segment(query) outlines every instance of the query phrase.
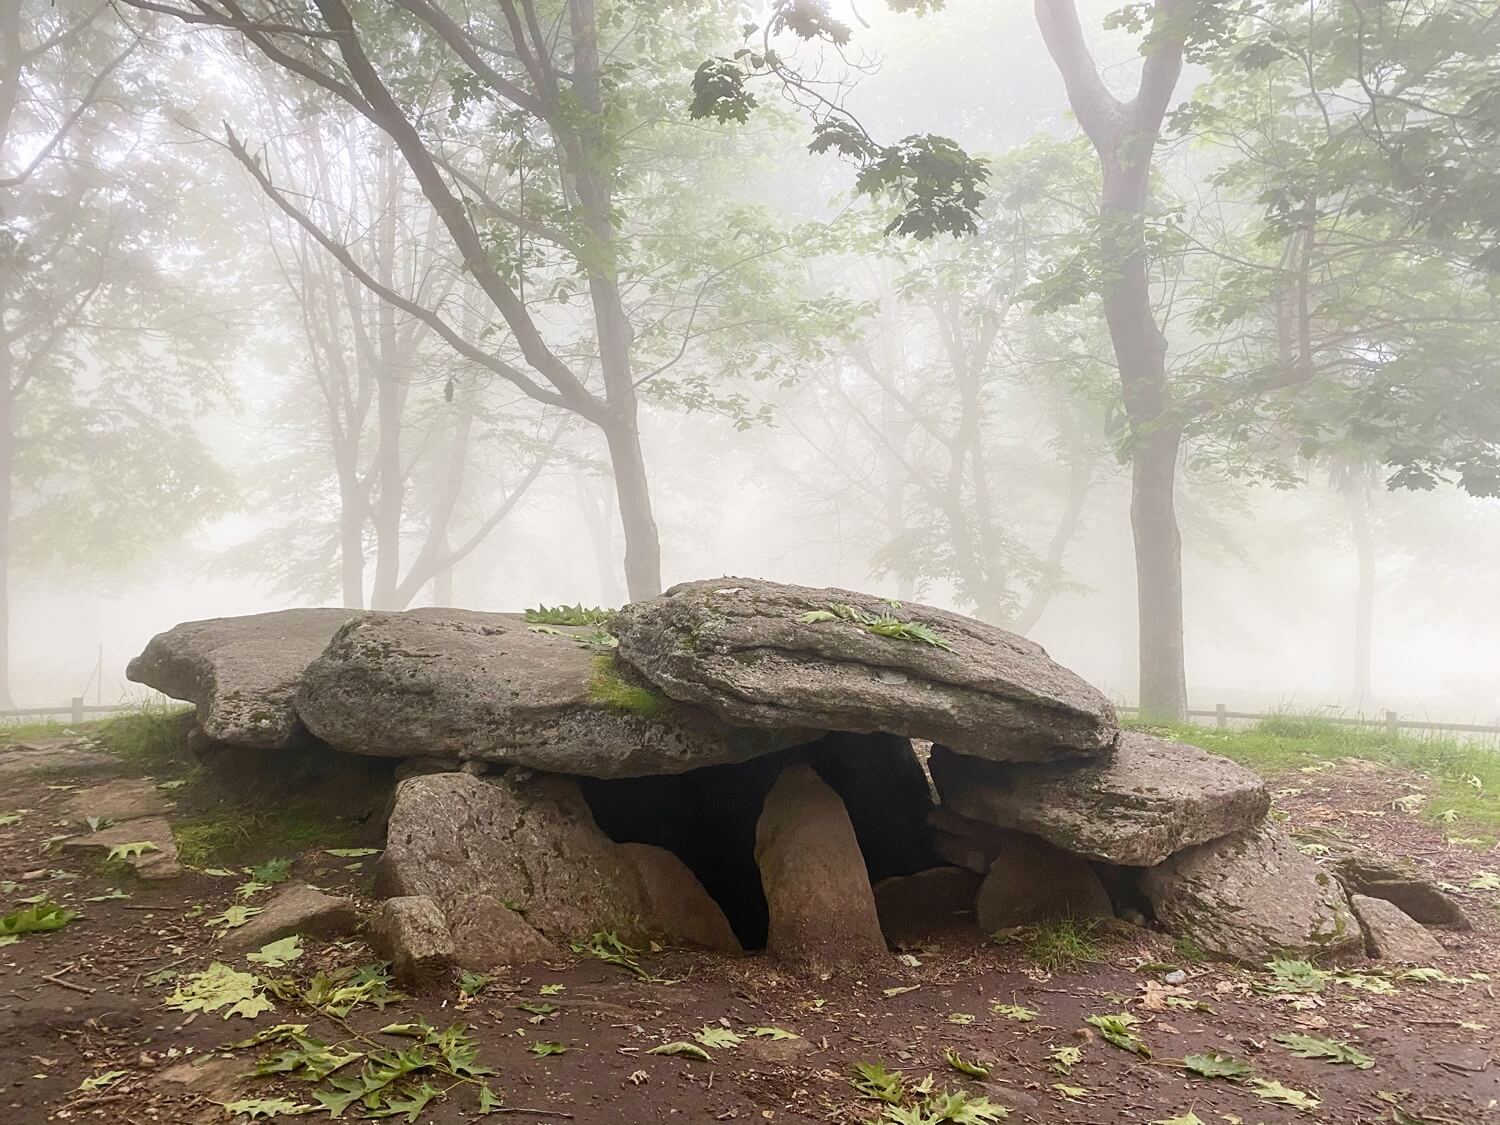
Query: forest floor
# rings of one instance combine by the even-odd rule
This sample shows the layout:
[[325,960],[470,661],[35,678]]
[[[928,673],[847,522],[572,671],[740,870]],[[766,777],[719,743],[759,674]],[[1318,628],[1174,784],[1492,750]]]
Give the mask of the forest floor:
[[[568,961],[494,973],[415,999],[394,994],[362,943],[303,940],[268,948],[257,963],[224,950],[224,935],[270,892],[260,885],[294,877],[330,891],[368,897],[376,843],[359,823],[233,807],[208,816],[190,800],[200,776],[170,745],[167,720],[150,716],[85,729],[12,731],[0,749],[0,919],[45,902],[76,913],[61,929],[0,940],[0,1121],[13,1125],[50,1121],[164,1123],[319,1120],[363,1090],[390,1120],[448,1123],[477,1119],[481,1103],[498,1103],[487,1120],[544,1123],[744,1122],[1053,1123],[1500,1122],[1500,1001],[1488,973],[1500,974],[1500,753],[1482,748],[1357,738],[1304,722],[1250,732],[1174,731],[1265,770],[1292,826],[1329,828],[1420,863],[1466,907],[1474,932],[1438,934],[1448,955],[1420,969],[1218,965],[1150,930],[1053,927],[982,945],[976,933],[954,933],[870,967],[860,980],[805,981],[782,975],[762,956],[731,958],[669,950],[622,954],[601,936]],[[189,871],[176,880],[145,883],[110,862],[95,867],[54,846],[70,826],[61,808],[80,793],[118,776],[150,776],[182,809],[171,814]],[[192,993],[215,1011],[182,1011]],[[250,1077],[259,1059],[284,1072]]]

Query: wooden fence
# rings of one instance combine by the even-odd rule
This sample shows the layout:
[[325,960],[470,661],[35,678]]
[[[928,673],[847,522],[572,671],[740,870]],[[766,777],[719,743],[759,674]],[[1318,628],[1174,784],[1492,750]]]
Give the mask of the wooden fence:
[[[1212,718],[1216,727],[1226,730],[1232,721],[1258,721],[1277,718],[1306,717],[1341,725],[1383,728],[1393,735],[1405,730],[1477,734],[1500,736],[1500,726],[1450,722],[1403,719],[1396,711],[1386,710],[1378,717],[1309,714],[1305,716],[1282,713],[1259,713],[1229,710],[1225,704],[1219,703],[1211,710],[1191,709],[1187,712],[1189,719]],[[1140,708],[1120,704],[1116,710],[1126,713],[1138,712]]]
[[0,710],[0,725],[7,725],[30,719],[45,720],[55,717],[64,717],[68,722],[81,723],[89,717],[105,717],[134,709],[134,704],[87,704],[84,697],[72,697],[67,705],[55,707],[37,707]]

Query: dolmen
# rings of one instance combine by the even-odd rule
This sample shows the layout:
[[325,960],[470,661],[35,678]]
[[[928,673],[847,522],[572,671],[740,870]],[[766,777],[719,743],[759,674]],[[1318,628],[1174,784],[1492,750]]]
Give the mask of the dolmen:
[[[847,591],[730,578],[686,583],[608,614],[493,613],[437,608],[392,612],[304,609],[181,624],[155,637],[127,669],[131,679],[195,704],[199,744],[289,755],[328,752],[398,760],[371,939],[410,977],[453,963],[480,968],[548,959],[595,934],[630,935],[730,952],[763,949],[792,971],[820,974],[867,967],[897,947],[954,924],[978,938],[1049,920],[1122,917],[1161,928],[1216,956],[1243,960],[1362,953],[1370,939],[1343,883],[1268,818],[1270,799],[1260,778],[1229,760],[1186,744],[1119,728],[1112,703],[1030,640],[954,612]],[[1365,879],[1360,894],[1380,898],[1379,881]]]

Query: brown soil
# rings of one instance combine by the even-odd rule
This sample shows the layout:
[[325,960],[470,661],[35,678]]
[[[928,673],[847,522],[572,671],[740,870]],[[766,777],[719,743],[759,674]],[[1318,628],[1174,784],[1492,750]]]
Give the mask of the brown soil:
[[[1500,1008],[1492,983],[1400,984],[1392,996],[1335,985],[1318,995],[1268,996],[1251,987],[1265,975],[1221,965],[1183,964],[1189,978],[1174,994],[1204,1002],[1209,1011],[1166,1006],[1159,962],[1179,963],[1166,936],[1132,928],[1104,944],[1104,962],[1049,977],[1030,963],[1020,946],[980,946],[972,934],[950,934],[903,963],[893,956],[857,980],[806,981],[788,977],[762,956],[728,958],[669,951],[644,956],[651,972],[676,983],[641,983],[616,967],[588,958],[502,971],[476,1000],[462,1004],[452,989],[375,1011],[357,1010],[343,1026],[285,1003],[254,1021],[184,1016],[161,1003],[174,986],[161,973],[197,971],[217,958],[244,968],[203,921],[234,903],[238,879],[192,873],[164,885],[112,877],[44,849],[70,792],[111,776],[111,772],[5,776],[0,811],[25,810],[19,822],[0,829],[0,913],[42,892],[81,913],[68,927],[0,948],[0,1123],[23,1125],[48,1121],[225,1122],[224,1101],[285,1091],[307,1102],[306,1086],[240,1078],[253,1064],[255,1049],[220,1050],[278,1021],[306,1022],[330,1043],[420,1015],[440,1027],[457,1020],[470,1022],[508,1108],[494,1120],[579,1123],[871,1121],[882,1107],[858,1095],[849,1080],[853,1063],[880,1060],[914,1084],[930,1073],[938,1086],[983,1093],[1024,1122],[1154,1122],[1191,1112],[1204,1122],[1477,1122],[1498,1120]],[[1439,828],[1389,806],[1421,779],[1350,762],[1322,773],[1295,773],[1274,782],[1295,825],[1334,825],[1393,853],[1412,856],[1460,887],[1497,858],[1447,844]],[[1321,1097],[1321,1108],[1308,1114],[1262,1101],[1246,1086],[1188,1075],[1176,1060],[1213,1047],[1251,1063],[1259,1074]],[[1459,895],[1476,924],[1473,934],[1441,933],[1451,975],[1500,970],[1500,893],[1474,890]],[[747,1039],[736,1047],[711,1049],[712,1062],[645,1054],[655,1044],[690,1038],[707,1025],[786,1028],[799,1039]],[[293,875],[332,891],[367,892],[370,859],[349,861],[312,848],[297,857]],[[1377,1061],[1369,1070],[1294,1057],[1272,1038],[1288,1030],[1350,1040]],[[1147,1060],[1109,1045],[1086,1027],[1088,1015],[1132,1011],[1155,1057]],[[310,941],[297,973],[369,960],[363,945]],[[472,1094],[457,1090],[422,1113],[420,1122],[451,1123],[475,1118]],[[991,1068],[984,1082],[955,1073],[943,1060],[947,1048]],[[1083,1060],[1065,1077],[1048,1068],[1051,1048],[1080,1046]],[[545,997],[557,1010],[537,1021],[514,1005],[538,999],[542,985],[563,986]],[[993,1003],[1025,1005],[1037,1016],[1024,1024],[991,1011]],[[79,1091],[82,1080],[113,1069],[126,1073],[100,1090]],[[539,1058],[527,1049],[537,1039],[565,1043],[565,1054]],[[131,897],[90,903],[118,886]]]

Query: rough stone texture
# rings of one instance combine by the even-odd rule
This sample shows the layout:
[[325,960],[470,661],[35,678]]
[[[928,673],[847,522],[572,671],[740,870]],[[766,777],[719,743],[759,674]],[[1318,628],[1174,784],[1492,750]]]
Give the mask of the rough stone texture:
[[1359,949],[1363,941],[1338,881],[1298,850],[1280,829],[1267,822],[1256,830],[1240,832],[1178,852],[1163,863],[1145,870],[1140,883],[1159,921],[1172,933],[1187,937],[1211,953],[1248,961],[1260,961],[1285,950],[1304,955],[1335,954]]
[[127,678],[196,705],[198,722],[208,740],[235,745],[276,748],[285,747],[299,731],[292,701],[304,669],[320,654],[351,611],[343,609],[295,609],[262,614],[187,622],[155,636],[126,669]]
[[242,926],[227,931],[224,940],[226,948],[253,951],[268,943],[296,934],[323,937],[341,937],[354,933],[360,924],[360,917],[353,898],[326,894],[302,882],[290,882],[275,891],[261,903],[262,910]]
[[1067,918],[1082,920],[1113,917],[1111,900],[1098,876],[1086,860],[1061,850],[1041,839],[1021,833],[1012,833],[991,865],[978,890],[975,902],[976,919],[982,933],[989,934],[1012,927]]
[[121,761],[112,755],[98,749],[90,741],[73,738],[37,740],[0,747],[0,777],[53,772],[91,772],[116,768]]
[[63,807],[64,815],[72,821],[82,821],[91,817],[120,822],[164,815],[171,807],[164,794],[149,780],[134,778],[121,778],[71,793]]
[[1269,810],[1269,796],[1260,777],[1225,758],[1186,744],[1128,731],[1122,733],[1115,753],[1086,760],[1039,763],[993,763],[934,746],[929,765],[944,806],[965,817],[1040,836],[1066,851],[1121,865],[1152,866],[1180,849],[1257,825]]
[[664,848],[638,843],[620,844],[620,852],[634,868],[638,877],[645,913],[673,937],[707,949],[739,953],[742,948],[721,908],[709,895],[697,878],[678,856]]
[[[561,776],[541,775],[526,781],[481,779],[462,772],[410,777],[399,784],[387,834],[387,847],[378,864],[376,888],[381,897],[415,895],[430,896],[444,911],[461,957],[465,955],[463,932],[481,928],[468,925],[466,915],[475,911],[477,895],[520,914],[530,928],[557,942],[575,939],[641,912],[634,872],[615,844],[598,829],[575,781]],[[478,911],[493,921],[493,907]]]
[[430,897],[444,913],[459,963],[476,968],[556,957],[560,945],[600,929],[625,929],[636,924],[667,937],[724,949],[739,949],[721,911],[681,860],[659,848],[615,843],[599,830],[575,779],[559,776],[479,778],[463,772],[409,777],[398,786],[385,849],[377,867],[376,892],[384,896]]
[[1392,903],[1382,899],[1355,894],[1350,896],[1351,907],[1363,931],[1366,952],[1370,957],[1391,961],[1430,964],[1433,960],[1444,955],[1444,949],[1424,927]]
[[453,939],[442,911],[432,899],[420,896],[405,896],[385,900],[376,907],[368,926],[370,945],[378,955],[390,962],[393,976],[404,987],[419,990],[441,981],[449,976],[456,963]]
[[587,629],[528,627],[522,616],[429,608],[405,613],[366,613],[348,621],[306,671],[295,706],[311,732],[333,746],[352,753],[400,757],[418,756],[511,763],[550,771],[605,778],[677,772],[719,763],[737,762],[811,739],[809,732],[731,728],[700,708],[673,702],[616,665],[610,652],[580,641]]
[[935,850],[944,860],[982,875],[987,874],[991,865],[1013,833],[1005,829],[961,816],[946,805],[939,805],[930,811],[928,818]]
[[890,877],[875,883],[872,889],[882,930],[888,942],[898,946],[914,944],[931,935],[958,926],[973,927],[975,920],[975,900],[982,878],[973,871],[954,866],[937,866],[914,874]]
[[820,975],[844,969],[868,969],[885,959],[886,950],[874,899],[853,827],[841,800],[810,766],[799,765],[786,768],[767,796],[757,827],[755,854],[769,910],[767,951],[794,971]]
[[[941,742],[965,753],[1001,760],[1049,759],[1068,752],[1097,752],[1111,747],[1118,731],[1113,707],[1101,693],[1048,658],[1041,646],[1008,632],[947,611],[906,603],[897,611],[880,599],[839,589],[816,589],[738,578],[676,585],[661,597],[625,606],[614,619],[620,657],[672,698],[703,705],[730,722],[772,729],[794,727],[861,732],[881,731]],[[933,628],[952,649],[884,636],[845,620],[802,623],[802,614],[825,609],[842,603],[874,615],[890,614]]]
[[65,850],[95,853],[100,858],[105,858],[113,847],[126,844],[148,842],[155,845],[155,849],[123,858],[123,862],[130,867],[136,876],[146,880],[174,879],[182,874],[174,838],[167,820],[157,817],[146,817],[111,826],[64,841],[62,846]]
[[1349,893],[1385,900],[1419,923],[1461,930],[1471,930],[1472,924],[1459,904],[1424,875],[1416,863],[1408,859],[1396,859],[1372,852],[1327,833],[1318,833],[1316,840],[1324,845],[1327,864]]

